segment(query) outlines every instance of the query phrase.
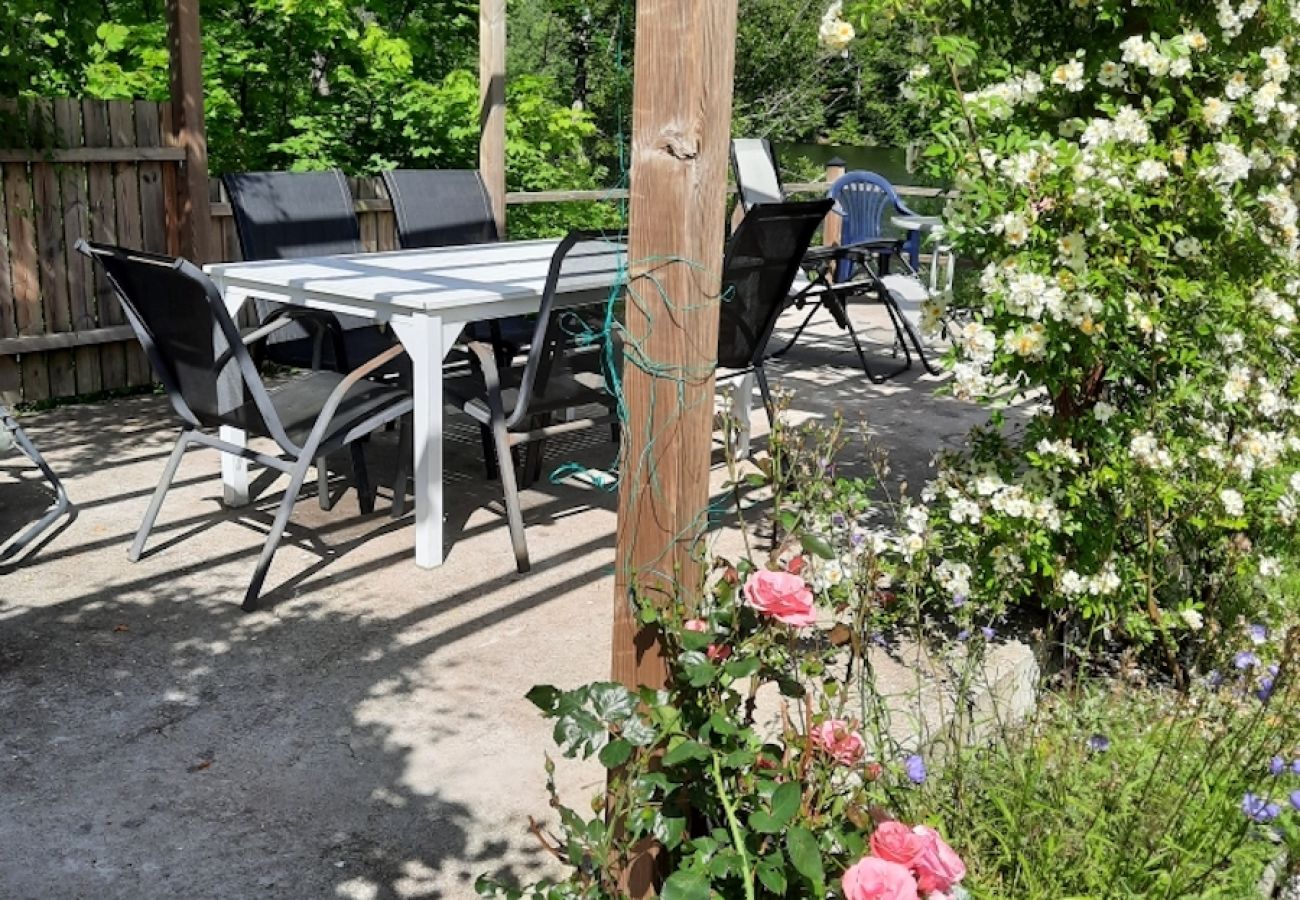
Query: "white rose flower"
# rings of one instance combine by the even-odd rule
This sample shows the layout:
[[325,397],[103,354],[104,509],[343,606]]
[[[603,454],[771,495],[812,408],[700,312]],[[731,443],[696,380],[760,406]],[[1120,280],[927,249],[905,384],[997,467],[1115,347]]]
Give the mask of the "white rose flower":
[[1244,513],[1244,500],[1242,496],[1238,491],[1231,489],[1225,489],[1220,492],[1219,497],[1226,514],[1235,517],[1241,517]]
[[1217,130],[1225,126],[1231,117],[1233,106],[1216,97],[1210,97],[1205,100],[1202,106],[1202,120],[1211,128]]
[[1139,181],[1146,183],[1153,183],[1167,178],[1169,173],[1166,165],[1159,160],[1145,159],[1137,166],[1135,174]]
[[1024,217],[1016,213],[1007,213],[999,221],[1003,235],[1012,246],[1020,246],[1026,242],[1029,235],[1028,224]]
[[1280,561],[1276,557],[1266,556],[1259,559],[1259,571],[1261,576],[1267,578],[1278,578],[1282,573],[1282,567]]
[[1193,631],[1198,631],[1202,629],[1204,625],[1204,620],[1202,614],[1198,611],[1191,608],[1180,611],[1180,617],[1188,628]]
[[1050,81],[1055,85],[1064,87],[1068,92],[1078,92],[1084,89],[1084,67],[1082,62],[1076,59],[1068,63],[1058,66],[1051,75]]
[[1197,238],[1191,237],[1184,237],[1175,242],[1174,249],[1175,254],[1182,258],[1189,259],[1193,259],[1199,257],[1201,253],[1201,243]]
[[1116,88],[1124,85],[1127,77],[1127,68],[1124,64],[1111,61],[1102,62],[1097,78],[1099,84],[1104,87],[1111,88]]
[[1250,91],[1250,87],[1244,72],[1236,71],[1229,79],[1225,89],[1225,93],[1228,98],[1232,100],[1237,100],[1247,95]]
[[1098,401],[1092,409],[1092,414],[1100,423],[1104,424],[1110,420],[1115,414],[1117,410],[1113,405],[1104,401]]

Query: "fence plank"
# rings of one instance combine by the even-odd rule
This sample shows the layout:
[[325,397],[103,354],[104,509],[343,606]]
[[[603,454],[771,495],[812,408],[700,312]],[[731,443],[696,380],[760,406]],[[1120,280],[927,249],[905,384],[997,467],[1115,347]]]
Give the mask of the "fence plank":
[[[72,330],[68,290],[68,274],[62,222],[62,199],[58,174],[51,163],[31,163],[35,207],[38,260],[41,289],[41,329],[43,333],[58,333]],[[73,352],[69,350],[58,350],[44,355],[49,381],[50,397],[73,396],[76,392]],[[42,125],[53,122],[53,109],[51,101],[43,99],[33,102],[34,111]]]
[[[14,298],[16,292],[12,277],[10,258],[11,236],[7,228],[6,193],[4,186],[9,166],[0,164],[0,223],[4,223],[6,227],[0,230],[0,298],[0,339],[17,335]],[[21,400],[21,376],[17,360],[12,358],[0,358],[0,402],[10,405]],[[12,101],[0,100],[0,114],[10,114],[15,107]]]
[[[71,331],[87,331],[97,327],[93,312],[93,277],[90,261],[75,250],[76,241],[88,236],[88,218],[87,167],[83,165],[66,165],[59,167],[63,206],[63,223]],[[60,98],[54,104],[56,139],[61,147],[78,147],[83,139],[80,102],[72,99]],[[76,391],[80,394],[91,393],[101,389],[100,355],[98,347],[78,347],[73,351]]]
[[[358,216],[363,249],[371,253],[377,249],[378,231],[375,213],[364,213]],[[350,180],[353,198],[361,200],[370,200],[375,198],[374,179],[359,178]]]
[[[42,333],[43,325],[40,303],[38,263],[32,193],[26,164],[5,165],[4,184],[7,229],[10,237],[11,267],[16,329],[19,335]],[[46,399],[49,395],[49,380],[43,357],[39,353],[20,358],[23,398],[28,401]]]
[[[162,169],[164,202],[165,206],[165,224],[167,236],[167,254],[174,256],[182,255],[181,211],[179,202],[180,174],[176,165],[164,165]],[[178,138],[175,132],[172,106],[168,104],[159,104],[161,136],[164,146],[170,148],[178,148]]]
[[[139,175],[138,164],[119,163],[113,165],[118,242],[121,246],[142,250],[143,236]],[[108,105],[110,135],[114,146],[135,146],[134,109],[130,101],[110,101]],[[126,383],[131,386],[149,383],[149,372],[147,362],[141,349],[133,343],[126,345]],[[120,324],[122,317],[120,310],[115,310],[117,320],[110,324]]]
[[[143,249],[160,253],[167,252],[166,209],[162,177],[163,164],[158,162],[140,162],[138,166],[141,202]],[[136,100],[135,105],[135,124],[137,145],[145,148],[156,147],[161,144],[159,103]]]
[[[86,167],[89,196],[88,224],[92,240],[113,244],[117,243],[116,209],[112,165],[105,163],[92,163]],[[84,139],[88,147],[107,147],[110,143],[107,102],[87,100],[82,103]],[[105,345],[100,348],[100,389],[120,388],[126,385],[126,343]],[[94,314],[97,327],[107,327],[123,324],[119,303],[102,271],[95,268]]]

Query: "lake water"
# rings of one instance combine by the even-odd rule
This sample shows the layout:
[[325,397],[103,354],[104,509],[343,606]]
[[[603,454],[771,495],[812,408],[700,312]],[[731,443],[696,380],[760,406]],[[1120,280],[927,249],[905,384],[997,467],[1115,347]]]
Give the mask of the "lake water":
[[907,172],[906,150],[899,148],[845,146],[811,143],[785,143],[774,146],[778,157],[787,167],[797,158],[810,162],[819,170],[823,169],[828,161],[837,156],[845,161],[847,170],[866,170],[876,172],[895,184],[921,184],[921,174]]

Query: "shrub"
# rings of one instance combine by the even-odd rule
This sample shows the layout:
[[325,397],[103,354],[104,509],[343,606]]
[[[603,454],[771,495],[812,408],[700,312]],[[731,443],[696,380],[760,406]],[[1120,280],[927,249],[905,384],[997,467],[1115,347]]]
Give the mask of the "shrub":
[[[1176,664],[1176,646],[1201,628],[1234,628],[1242,617],[1275,617],[1262,584],[1284,572],[1300,506],[1300,394],[1296,363],[1300,253],[1297,228],[1294,133],[1300,114],[1292,68],[1300,19],[1296,2],[1091,2],[999,5],[995,10],[936,0],[917,8],[918,28],[934,28],[906,91],[934,127],[929,159],[952,178],[959,195],[947,208],[946,231],[961,255],[975,262],[981,275],[931,319],[950,323],[954,394],[994,406],[991,424],[973,433],[965,449],[948,457],[926,496],[930,516],[925,548],[937,565],[970,567],[968,601],[995,613],[1025,601],[1060,612],[1089,631],[1146,645],[1158,641]],[[895,4],[863,2],[846,14],[866,17]],[[1013,418],[1000,409],[1013,400],[1024,405]]]

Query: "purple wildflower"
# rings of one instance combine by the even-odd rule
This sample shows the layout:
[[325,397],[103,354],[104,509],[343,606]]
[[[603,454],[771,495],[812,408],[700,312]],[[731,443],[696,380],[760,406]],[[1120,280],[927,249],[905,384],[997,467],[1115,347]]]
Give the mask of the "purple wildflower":
[[1223,684],[1223,675],[1216,669],[1209,672],[1205,677],[1206,684],[1212,688],[1217,688]]
[[1245,650],[1237,653],[1234,658],[1234,664],[1238,670],[1244,670],[1258,666],[1259,660],[1257,656],[1251,651]]
[[1273,692],[1275,683],[1273,677],[1264,677],[1260,682],[1254,693],[1258,700],[1262,702],[1269,700]]
[[960,642],[965,642],[969,637],[970,633],[968,629],[961,629],[956,636],[956,640]]
[[1291,764],[1291,770],[1293,774],[1300,775],[1300,759],[1295,759]]
[[996,634],[996,630],[991,627],[985,626],[981,628],[981,632],[985,640],[992,641]]
[[1277,818],[1281,812],[1280,806],[1276,803],[1270,801],[1266,798],[1259,797],[1252,793],[1248,793],[1244,796],[1241,806],[1243,813],[1253,821],[1263,823],[1269,822]]
[[905,764],[905,770],[909,780],[918,785],[922,784],[926,781],[927,775],[927,771],[923,758],[918,755],[914,754],[907,757]]
[[831,524],[837,528],[843,528],[847,523],[847,522],[843,514],[839,513],[834,513],[831,517]]
[[1286,767],[1284,760],[1279,756],[1273,756],[1270,761],[1268,767],[1271,775],[1276,776],[1282,774]]
[[1268,629],[1265,625],[1256,623],[1249,626],[1248,633],[1251,641],[1256,645],[1262,645],[1268,641],[1269,633]]
[[1111,741],[1105,734],[1095,733],[1088,738],[1086,744],[1087,748],[1093,752],[1106,752],[1111,747]]
[[966,604],[967,598],[965,594],[957,594],[952,597],[951,606],[955,609],[960,609]]
[[1295,790],[1290,793],[1289,797],[1289,801],[1293,809],[1300,811],[1300,790]]

